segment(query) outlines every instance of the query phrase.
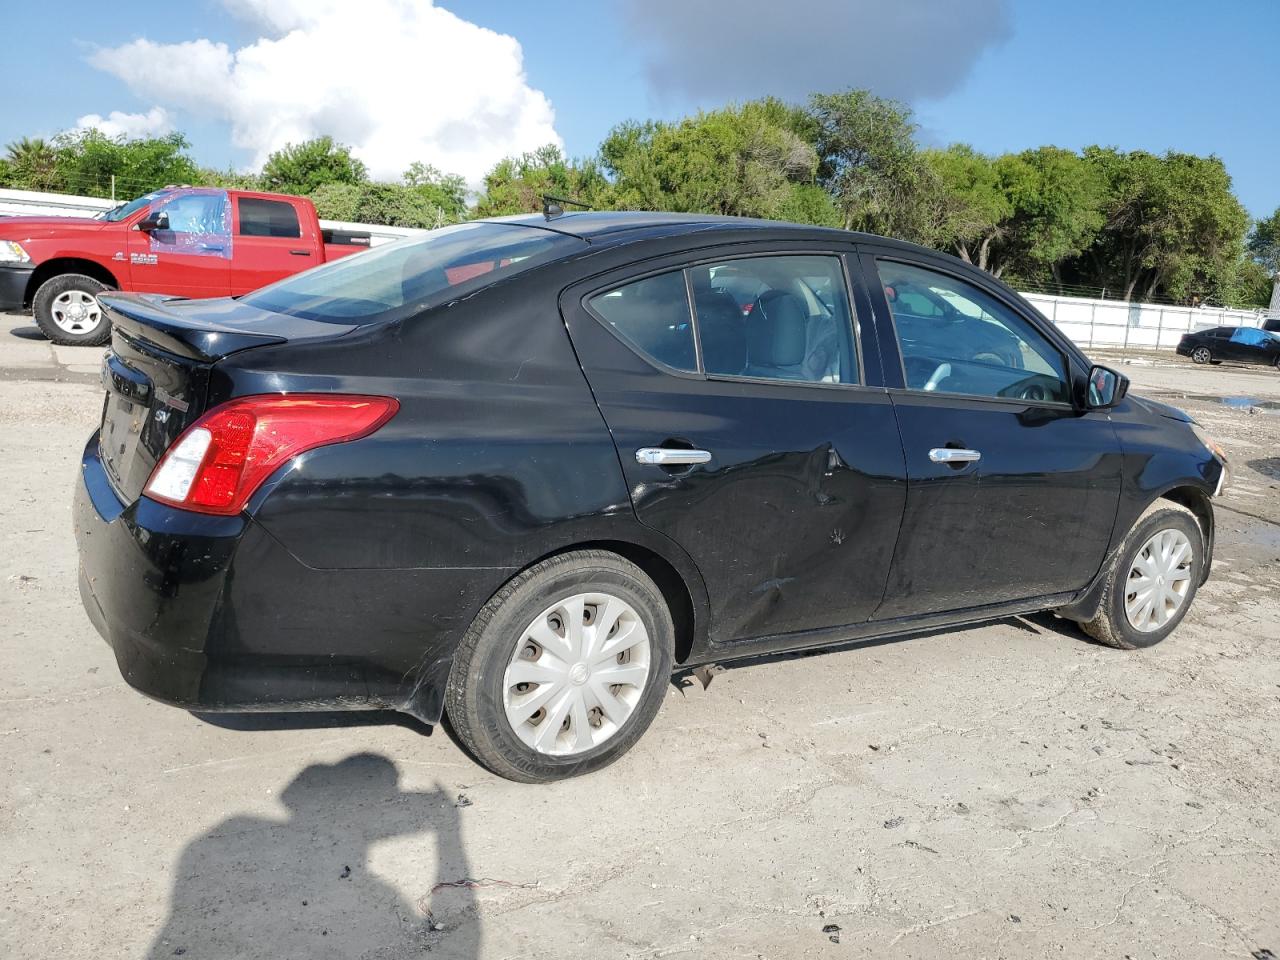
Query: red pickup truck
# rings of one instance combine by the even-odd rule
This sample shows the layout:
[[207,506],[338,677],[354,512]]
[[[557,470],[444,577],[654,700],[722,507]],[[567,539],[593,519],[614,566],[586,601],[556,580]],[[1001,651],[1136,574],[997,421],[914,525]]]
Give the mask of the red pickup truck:
[[104,288],[195,298],[239,295],[313,266],[370,247],[369,233],[322,230],[313,202],[301,197],[206,188],[171,187],[143,196],[91,218],[51,217],[0,217],[0,312],[31,308],[40,330],[55,343],[97,345],[110,339],[109,322],[95,299]]

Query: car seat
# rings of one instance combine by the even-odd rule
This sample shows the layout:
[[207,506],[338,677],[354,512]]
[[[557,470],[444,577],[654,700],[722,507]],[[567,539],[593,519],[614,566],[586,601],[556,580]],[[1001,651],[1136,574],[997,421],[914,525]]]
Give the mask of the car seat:
[[750,376],[802,380],[809,379],[804,367],[807,350],[807,315],[799,298],[785,291],[771,290],[760,295],[748,317],[746,338],[748,364],[745,372]]

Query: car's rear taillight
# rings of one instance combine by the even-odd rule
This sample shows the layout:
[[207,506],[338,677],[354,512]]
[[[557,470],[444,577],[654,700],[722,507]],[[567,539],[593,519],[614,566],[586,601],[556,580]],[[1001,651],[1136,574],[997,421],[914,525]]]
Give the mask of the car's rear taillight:
[[197,512],[222,515],[238,514],[265,479],[289,459],[317,447],[356,440],[372,434],[395,415],[399,405],[395,399],[376,396],[297,394],[241,397],[215,407],[190,426],[167,451],[150,476],[144,492],[149,498]]

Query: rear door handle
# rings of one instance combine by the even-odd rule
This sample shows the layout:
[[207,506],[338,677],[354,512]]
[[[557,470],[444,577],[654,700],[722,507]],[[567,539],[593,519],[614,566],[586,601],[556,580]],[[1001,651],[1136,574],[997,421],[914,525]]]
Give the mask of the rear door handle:
[[967,462],[975,462],[981,460],[981,453],[976,450],[959,448],[934,448],[929,451],[929,457],[932,462],[943,464],[951,464]]
[[647,465],[686,465],[706,463],[711,460],[712,454],[705,450],[677,448],[639,448],[635,454],[637,463]]
[[291,255],[300,256],[311,256],[311,251],[303,249],[292,249],[289,251]]

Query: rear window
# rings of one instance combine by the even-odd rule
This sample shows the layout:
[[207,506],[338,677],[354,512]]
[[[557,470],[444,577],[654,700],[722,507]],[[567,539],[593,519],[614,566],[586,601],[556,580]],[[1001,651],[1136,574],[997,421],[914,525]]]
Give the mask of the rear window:
[[243,297],[244,302],[257,308],[305,319],[346,324],[372,323],[406,316],[458,296],[467,295],[486,286],[587,247],[582,239],[522,225],[478,222],[450,226],[353,255],[288,278]]
[[241,236],[253,236],[283,238],[298,238],[302,236],[296,209],[288,202],[246,197],[242,197],[238,200],[239,212],[239,231]]

